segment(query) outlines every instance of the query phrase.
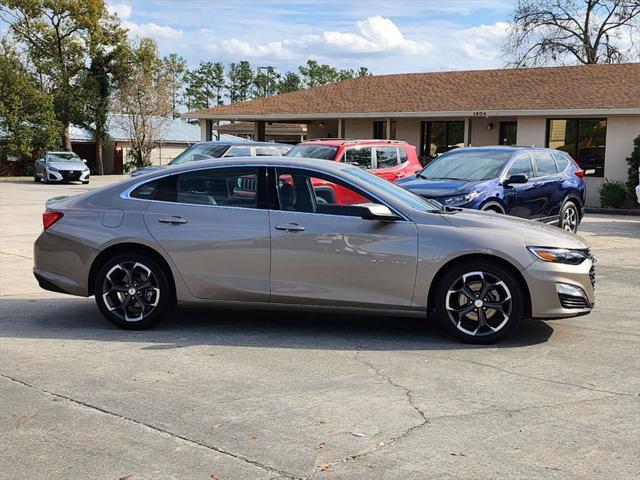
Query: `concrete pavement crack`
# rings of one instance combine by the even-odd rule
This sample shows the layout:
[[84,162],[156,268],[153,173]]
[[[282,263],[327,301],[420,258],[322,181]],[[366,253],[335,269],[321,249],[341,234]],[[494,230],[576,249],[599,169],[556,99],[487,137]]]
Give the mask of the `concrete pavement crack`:
[[76,405],[129,422],[156,432],[181,440],[194,446],[210,450],[254,466],[258,468],[269,472],[276,475],[276,478],[284,478],[292,480],[305,480],[306,477],[300,477],[271,466],[219,447],[215,447],[163,429],[155,426],[105,409],[61,394],[56,393],[2,373],[0,373],[0,377],[10,381],[35,390],[46,395],[68,401]]
[[484,367],[493,369],[514,376],[561,385],[570,386],[590,391],[620,396],[627,396],[634,397],[639,395],[635,393],[619,392],[595,388],[570,382],[567,382],[540,377],[523,373],[516,372],[493,365],[472,360],[453,358],[448,358],[447,361],[454,361],[473,364]]
[[0,251],[0,254],[3,255],[13,256],[25,259],[32,260],[34,259],[31,257],[25,256],[23,255]]

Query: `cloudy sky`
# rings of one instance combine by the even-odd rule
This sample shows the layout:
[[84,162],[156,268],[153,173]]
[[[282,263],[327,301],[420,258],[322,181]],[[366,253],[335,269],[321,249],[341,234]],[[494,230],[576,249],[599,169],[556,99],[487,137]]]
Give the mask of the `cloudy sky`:
[[191,66],[202,60],[229,62],[247,59],[254,65],[270,65],[282,70],[293,70],[310,57],[342,68],[369,67],[375,74],[465,69],[482,69],[502,66],[500,50],[504,40],[509,15],[516,0],[364,0],[322,1],[300,0],[282,1],[208,0],[109,0],[109,9],[119,15],[131,36],[151,36],[157,40],[162,56],[174,52],[185,57]]

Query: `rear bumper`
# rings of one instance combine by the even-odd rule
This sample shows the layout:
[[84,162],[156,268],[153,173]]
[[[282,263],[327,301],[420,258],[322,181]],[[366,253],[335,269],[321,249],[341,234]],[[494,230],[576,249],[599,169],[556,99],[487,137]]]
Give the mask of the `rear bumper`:
[[564,318],[585,315],[590,313],[595,304],[595,295],[594,291],[595,275],[594,259],[587,259],[579,265],[556,264],[537,260],[523,271],[530,292],[532,307],[532,318]]
[[33,272],[41,287],[47,290],[81,296],[88,296],[88,279],[91,259],[97,254],[95,250],[82,244],[52,233],[45,231],[38,238],[34,244],[34,265]]

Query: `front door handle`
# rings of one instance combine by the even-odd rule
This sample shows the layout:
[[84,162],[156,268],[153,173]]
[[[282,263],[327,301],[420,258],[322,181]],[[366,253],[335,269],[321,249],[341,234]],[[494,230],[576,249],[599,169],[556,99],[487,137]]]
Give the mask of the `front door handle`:
[[183,224],[187,223],[187,220],[181,217],[177,216],[172,216],[174,217],[163,218],[159,218],[158,222],[162,223],[178,225],[179,224]]
[[276,225],[275,228],[277,230],[292,232],[297,232],[306,230],[305,229],[305,227],[294,223],[289,223],[291,224],[281,225]]

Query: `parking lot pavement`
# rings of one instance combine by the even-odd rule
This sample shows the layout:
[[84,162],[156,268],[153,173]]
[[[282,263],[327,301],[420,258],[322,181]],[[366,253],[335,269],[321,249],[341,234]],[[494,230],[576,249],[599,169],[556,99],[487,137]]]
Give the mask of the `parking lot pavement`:
[[592,315],[564,321],[526,321],[510,340],[490,347],[465,346],[449,339],[428,321],[327,315],[278,314],[181,308],[155,330],[125,333],[103,321],[92,299],[76,298],[39,290],[32,276],[32,244],[40,230],[44,200],[52,196],[85,190],[88,186],[0,183],[0,426],[0,478],[193,479],[315,478],[322,479],[490,479],[632,479],[640,475],[640,218],[588,215],[581,229],[597,256],[597,304]]

